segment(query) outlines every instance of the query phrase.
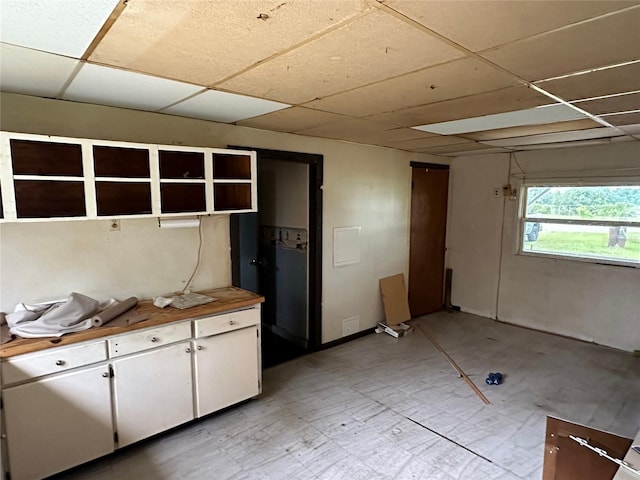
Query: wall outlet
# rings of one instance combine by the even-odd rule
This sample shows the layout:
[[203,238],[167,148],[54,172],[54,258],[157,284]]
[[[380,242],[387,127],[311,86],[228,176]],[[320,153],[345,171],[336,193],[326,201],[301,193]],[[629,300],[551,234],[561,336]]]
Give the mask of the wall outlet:
[[343,320],[342,336],[344,337],[360,332],[359,320],[359,316],[355,316]]
[[502,190],[501,188],[494,188],[493,191],[493,196],[496,197],[496,198],[501,196]]

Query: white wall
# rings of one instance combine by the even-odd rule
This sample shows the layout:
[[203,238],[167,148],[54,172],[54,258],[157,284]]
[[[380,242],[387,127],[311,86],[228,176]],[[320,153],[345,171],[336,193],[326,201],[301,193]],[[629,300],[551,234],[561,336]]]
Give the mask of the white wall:
[[259,164],[259,176],[262,180],[259,196],[260,207],[260,223],[264,225],[285,226],[295,228],[308,228],[309,201],[308,197],[309,187],[309,165],[300,163],[266,159]]
[[[509,182],[509,156],[500,154],[456,158],[452,164],[453,186],[449,232],[449,267],[453,269],[452,302],[464,310],[508,322],[628,350],[640,349],[640,269],[595,264],[575,261],[517,255],[517,202],[492,197],[492,189]],[[513,173],[520,173],[518,164],[526,174],[542,174],[551,177],[564,175],[562,171],[578,172],[575,175],[621,175],[627,167],[639,167],[640,143],[630,142],[611,145],[519,152],[511,163]]]
[[[383,317],[377,279],[400,271],[407,274],[410,185],[410,161],[439,162],[439,158],[389,149],[259,130],[167,115],[2,93],[0,119],[2,130],[111,140],[221,147],[231,144],[320,154],[324,155],[323,282],[322,342],[327,342],[342,337],[342,319],[360,315],[360,329],[371,327]],[[194,231],[158,231],[154,220],[125,220],[121,232],[108,232],[107,223],[99,221],[0,225],[0,307],[4,312],[20,301],[31,301],[66,295],[73,290],[104,297],[136,295],[146,297],[179,289],[190,272],[195,253]],[[228,216],[206,220],[206,249],[203,267],[194,284],[195,290],[230,285]],[[332,264],[333,227],[361,224],[363,245],[361,264],[335,269]]]

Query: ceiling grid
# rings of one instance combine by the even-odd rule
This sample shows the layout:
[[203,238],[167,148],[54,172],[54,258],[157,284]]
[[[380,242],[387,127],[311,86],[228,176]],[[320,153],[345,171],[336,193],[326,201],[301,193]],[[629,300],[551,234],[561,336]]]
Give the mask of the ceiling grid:
[[328,3],[309,0],[269,0],[156,2],[152,0],[67,0],[64,5],[44,0],[2,0],[0,20],[0,89],[7,92],[137,109],[271,130],[450,156],[640,139],[640,0],[522,0],[514,3],[494,0],[429,1],[411,0],[334,0]]

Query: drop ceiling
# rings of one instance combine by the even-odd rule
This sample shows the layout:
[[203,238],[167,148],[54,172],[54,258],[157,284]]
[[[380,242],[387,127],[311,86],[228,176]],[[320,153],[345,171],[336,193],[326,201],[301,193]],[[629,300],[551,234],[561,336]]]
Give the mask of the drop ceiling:
[[8,92],[163,113],[294,134],[335,139],[439,155],[454,156],[640,139],[640,1],[552,1],[302,0],[188,0],[162,3],[155,0],[65,0],[3,0],[0,6],[0,89]]

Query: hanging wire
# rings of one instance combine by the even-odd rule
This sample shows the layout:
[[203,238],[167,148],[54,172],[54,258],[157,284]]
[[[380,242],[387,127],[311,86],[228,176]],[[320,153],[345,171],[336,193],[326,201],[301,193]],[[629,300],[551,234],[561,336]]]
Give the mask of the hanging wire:
[[187,293],[196,274],[200,266],[201,262],[201,258],[203,242],[203,222],[201,216],[198,216],[199,224],[198,230],[199,234],[199,242],[197,256],[197,261],[194,269],[184,288],[181,292],[181,294]]

